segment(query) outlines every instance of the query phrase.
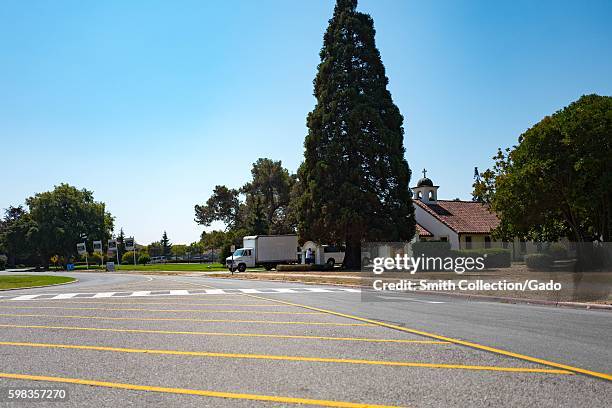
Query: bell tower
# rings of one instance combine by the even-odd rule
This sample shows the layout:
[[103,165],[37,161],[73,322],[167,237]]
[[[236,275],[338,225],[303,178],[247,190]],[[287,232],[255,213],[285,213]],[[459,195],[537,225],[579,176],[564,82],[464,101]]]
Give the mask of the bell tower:
[[426,177],[427,170],[423,168],[423,177],[418,181],[416,186],[412,188],[413,192],[413,200],[419,200],[427,204],[435,204],[437,201],[437,191],[440,186],[434,186],[432,180]]

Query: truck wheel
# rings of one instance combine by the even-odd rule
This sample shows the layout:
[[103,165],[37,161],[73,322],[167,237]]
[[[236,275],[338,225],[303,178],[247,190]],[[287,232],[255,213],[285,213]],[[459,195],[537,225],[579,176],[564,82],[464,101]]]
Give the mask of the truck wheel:
[[242,263],[238,265],[238,271],[241,272],[245,272],[246,270],[246,265]]
[[333,258],[331,258],[327,260],[326,265],[331,269],[333,269],[335,264],[335,259]]
[[264,267],[265,270],[268,271],[272,270],[273,269],[273,265],[271,264],[265,264]]
[[228,268],[231,273],[233,273],[235,270],[235,268],[231,267]]

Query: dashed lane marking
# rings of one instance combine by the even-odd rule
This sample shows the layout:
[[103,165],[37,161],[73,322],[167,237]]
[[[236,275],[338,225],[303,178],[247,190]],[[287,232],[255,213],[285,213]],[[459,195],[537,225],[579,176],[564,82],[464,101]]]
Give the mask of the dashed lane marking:
[[0,324],[0,327],[11,328],[49,330],[84,331],[105,332],[114,332],[136,334],[154,334],[177,335],[219,336],[224,337],[248,337],[259,338],[282,339],[305,340],[339,341],[352,342],[389,343],[412,344],[422,344],[445,345],[451,344],[449,342],[434,340],[385,339],[383,338],[362,338],[319,336],[307,335],[286,335],[274,334],[252,333],[235,333],[213,332],[189,331],[156,330],[138,329],[109,328],[91,327],[59,326],[37,325],[22,325]]
[[369,323],[345,323],[323,322],[288,321],[258,320],[244,320],[222,319],[205,319],[183,318],[158,318],[136,317],[119,317],[97,316],[65,315],[31,314],[18,314],[0,313],[0,316],[11,317],[24,317],[64,319],[81,319],[104,320],[142,321],[181,321],[190,322],[213,323],[245,323],[262,324],[285,325],[303,325],[326,326],[363,326],[372,327],[376,325]]
[[257,354],[229,353],[206,352],[150,349],[139,349],[103,346],[39,343],[15,342],[0,342],[0,346],[82,350],[104,351],[109,352],[150,354],[204,357],[241,359],[272,360],[306,362],[369,365],[392,366],[419,368],[494,371],[521,373],[572,374],[572,372],[564,370],[540,368],[516,367],[490,366],[455,364],[445,364],[414,362],[374,360],[313,357]]
[[207,295],[231,295],[254,294],[303,294],[326,293],[360,293],[360,289],[346,288],[324,288],[298,287],[296,288],[245,289],[210,289],[188,290],[151,290],[129,291],[122,291],[91,293],[61,293],[35,294],[19,295],[12,297],[5,297],[5,300],[21,301],[30,300],[57,300],[79,298],[125,298],[142,297],[165,296],[184,296]]
[[4,378],[22,380],[55,382],[53,383],[65,383],[85,385],[129,390],[157,392],[175,394],[195,395],[230,399],[259,401],[290,404],[314,405],[330,407],[345,408],[393,408],[390,406],[338,401],[288,397],[225,392],[163,387],[101,381],[73,378],[20,374],[0,372],[0,378]]

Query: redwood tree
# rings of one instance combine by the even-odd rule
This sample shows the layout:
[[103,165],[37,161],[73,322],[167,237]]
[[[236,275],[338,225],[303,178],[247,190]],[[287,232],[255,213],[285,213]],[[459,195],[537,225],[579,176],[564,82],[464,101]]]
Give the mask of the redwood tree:
[[402,116],[387,89],[388,79],[375,42],[375,32],[371,16],[356,11],[357,0],[338,0],[324,38],[317,75],[314,81],[314,94],[318,102],[307,118],[308,134],[305,140],[305,159],[298,172],[298,176],[301,189],[297,206],[300,236],[305,239],[313,239],[321,243],[346,244],[345,267],[356,268],[360,266],[361,242],[366,241],[389,241],[410,240],[415,232],[414,211],[409,190],[410,170],[404,157]]

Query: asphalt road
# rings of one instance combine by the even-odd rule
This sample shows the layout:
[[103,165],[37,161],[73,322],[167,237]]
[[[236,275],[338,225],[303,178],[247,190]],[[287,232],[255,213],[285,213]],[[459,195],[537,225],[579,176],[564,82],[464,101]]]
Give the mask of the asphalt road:
[[[576,372],[583,370],[606,374],[612,369],[612,313],[605,311],[562,309],[539,306],[473,302],[445,296],[413,295],[398,300],[390,296],[375,302],[365,302],[361,294],[332,287],[287,283],[176,276],[156,276],[86,273],[61,273],[79,278],[79,283],[54,287],[0,292],[0,391],[6,388],[67,388],[69,400],[49,406],[293,406],[297,403],[351,408],[355,404],[420,407],[525,407],[608,407],[612,398],[612,382]],[[533,361],[532,357],[570,366],[569,370]],[[5,399],[0,406],[30,406],[27,401],[7,403]],[[521,358],[508,356],[508,352],[522,354]],[[468,340],[475,348],[460,344]]]

